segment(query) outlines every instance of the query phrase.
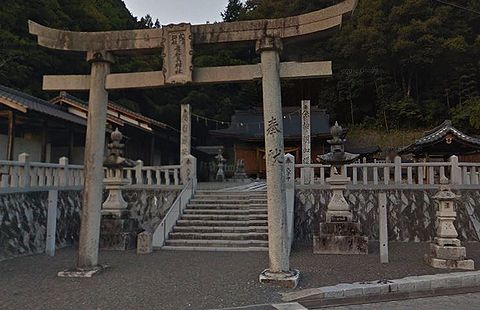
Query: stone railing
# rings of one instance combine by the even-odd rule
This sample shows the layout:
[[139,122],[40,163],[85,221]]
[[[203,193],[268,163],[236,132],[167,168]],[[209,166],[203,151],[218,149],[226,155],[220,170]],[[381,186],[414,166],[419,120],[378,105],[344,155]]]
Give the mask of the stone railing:
[[[407,186],[411,187],[434,186],[440,185],[441,178],[446,178],[450,180],[453,185],[467,186],[480,184],[480,163],[460,163],[457,156],[452,156],[448,162],[426,162],[408,163],[402,162],[400,157],[396,157],[394,162],[357,163],[346,165],[344,170],[347,176],[351,178],[351,185],[358,187],[396,187]],[[310,170],[310,173],[302,173],[301,177],[297,179],[297,184],[309,186],[319,186],[326,185],[326,180],[330,175],[331,166],[320,164],[297,164],[294,166],[300,170]]]
[[66,157],[61,157],[58,164],[30,162],[28,154],[24,153],[19,155],[18,161],[0,161],[0,190],[5,191],[9,189],[30,189],[54,187],[81,187],[84,182],[84,175],[83,166],[75,165],[70,165]]
[[127,168],[123,169],[125,178],[131,181],[131,185],[157,185],[155,186],[164,185],[181,185],[182,181],[180,173],[181,171],[181,165],[159,166],[144,166],[142,161],[138,160],[136,166],[132,168]]
[[[22,191],[57,188],[64,187],[81,189],[84,183],[84,167],[81,165],[71,165],[66,157],[61,157],[58,164],[30,162],[28,154],[24,153],[19,155],[18,161],[0,161],[0,192]],[[130,181],[131,186],[181,186],[186,185],[185,179],[189,177],[192,171],[196,170],[195,163],[192,163],[187,160],[181,165],[161,166],[144,166],[142,161],[137,161],[137,166],[130,168],[123,169],[124,177]]]

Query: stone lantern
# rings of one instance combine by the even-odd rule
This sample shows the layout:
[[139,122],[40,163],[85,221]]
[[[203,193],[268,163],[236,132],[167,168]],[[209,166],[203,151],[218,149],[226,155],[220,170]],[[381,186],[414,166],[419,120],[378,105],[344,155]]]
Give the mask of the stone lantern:
[[121,132],[117,129],[111,133],[111,143],[108,144],[108,154],[103,166],[107,168],[106,173],[106,177],[104,181],[105,186],[108,191],[108,197],[104,203],[103,202],[102,214],[111,215],[118,217],[122,217],[127,210],[127,202],[124,200],[121,192],[123,187],[130,184],[130,181],[124,178],[123,173],[123,168],[135,167],[135,163],[131,160],[123,158],[123,150],[125,145],[121,143],[123,136]]
[[226,181],[225,170],[224,171],[226,160],[223,156],[223,150],[221,149],[219,149],[219,153],[218,154],[215,158],[217,160],[218,164],[218,169],[216,175],[216,181],[222,182]]
[[102,207],[101,235],[100,240],[100,248],[116,250],[129,250],[135,248],[138,229],[138,225],[137,220],[130,218],[130,214],[127,203],[124,199],[122,193],[122,188],[130,183],[124,176],[124,168],[134,167],[135,163],[131,160],[124,158],[123,155],[124,144],[121,143],[123,136],[121,132],[117,129],[111,135],[111,143],[108,144],[108,154],[104,164],[106,171],[106,177],[104,180],[105,187],[108,192],[108,196]]
[[319,234],[313,236],[314,250],[314,254],[368,254],[368,238],[360,234],[361,229],[360,222],[353,222],[353,215],[350,207],[344,196],[344,191],[351,179],[346,176],[345,165],[354,162],[359,158],[359,154],[352,154],[344,151],[344,145],[345,141],[342,137],[343,133],[343,128],[336,123],[331,129],[332,139],[328,141],[331,146],[331,152],[324,155],[319,156],[318,159],[321,163],[331,165],[331,176],[325,180],[329,184],[332,191],[332,197],[327,207],[325,222],[320,223],[320,227]]
[[433,243],[430,244],[430,253],[425,256],[425,261],[431,266],[435,268],[446,269],[459,269],[474,270],[474,260],[466,260],[466,248],[461,246],[461,242],[458,238],[458,233],[454,225],[456,217],[456,209],[455,202],[460,197],[451,191],[446,178],[441,178],[441,190],[433,197],[436,201],[438,206],[437,213],[437,225],[436,236]]

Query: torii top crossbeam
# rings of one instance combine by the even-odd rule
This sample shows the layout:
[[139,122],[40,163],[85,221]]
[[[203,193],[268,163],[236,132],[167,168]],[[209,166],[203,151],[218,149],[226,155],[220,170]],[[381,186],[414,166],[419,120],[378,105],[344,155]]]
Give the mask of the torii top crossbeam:
[[[324,9],[301,15],[277,19],[270,19],[198,25],[192,25],[191,30],[194,45],[246,41],[255,41],[266,35],[280,38],[286,40],[321,32],[341,25],[343,16],[350,13],[354,10],[358,0],[346,0],[338,4]],[[164,47],[164,41],[166,37],[165,28],[140,30],[97,32],[75,32],[59,30],[46,27],[29,20],[29,29],[31,34],[37,35],[39,45],[52,49],[74,51],[101,51],[118,52],[136,50],[160,49]]]
[[[52,49],[90,53],[90,57],[97,52],[109,54],[136,53],[155,53],[161,50],[164,61],[162,71],[108,74],[106,84],[106,90],[138,88],[164,87],[173,84],[200,83],[227,83],[248,81],[261,78],[260,65],[248,65],[228,67],[193,68],[192,60],[193,50],[195,45],[235,42],[257,42],[266,37],[276,38],[283,42],[302,39],[340,26],[344,15],[351,13],[358,0],[345,0],[339,4],[320,10],[297,16],[284,18],[199,25],[182,24],[178,25],[170,25],[155,29],[97,32],[75,32],[52,29],[29,20],[30,33],[37,35],[39,45]],[[326,61],[303,63],[281,63],[281,79],[314,78],[332,76],[331,62]],[[67,76],[44,76],[43,90],[89,90],[91,78],[87,75],[69,75]]]

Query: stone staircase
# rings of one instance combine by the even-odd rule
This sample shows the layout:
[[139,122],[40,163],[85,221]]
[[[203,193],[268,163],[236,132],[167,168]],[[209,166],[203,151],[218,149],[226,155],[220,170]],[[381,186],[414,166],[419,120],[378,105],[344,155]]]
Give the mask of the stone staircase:
[[187,206],[183,214],[168,237],[166,243],[162,250],[187,250],[210,251],[268,251],[267,199],[265,191],[229,191],[207,190],[198,190],[193,198]]

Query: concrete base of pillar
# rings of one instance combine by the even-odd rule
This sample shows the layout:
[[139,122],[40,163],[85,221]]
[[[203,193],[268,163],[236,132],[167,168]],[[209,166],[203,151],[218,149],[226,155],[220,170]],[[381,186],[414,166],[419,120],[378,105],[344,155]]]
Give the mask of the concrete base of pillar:
[[352,255],[364,255],[368,254],[368,237],[360,235],[360,224],[351,222],[344,222],[340,223],[320,223],[320,231],[319,235],[313,235],[313,250],[314,254],[329,254]]
[[101,224],[100,243],[99,245],[100,249],[109,250],[116,250],[120,251],[131,250],[135,249],[137,244],[138,224],[137,220],[128,218],[112,218],[107,216],[103,216]]
[[58,272],[57,276],[59,277],[66,278],[90,278],[99,273],[110,267],[107,265],[100,265],[90,268],[79,268],[64,270],[65,271]]
[[289,288],[296,288],[298,284],[300,273],[298,270],[293,270],[289,272],[277,273],[270,272],[267,268],[260,274],[259,279],[260,283],[267,284],[280,287]]
[[425,262],[429,265],[434,268],[441,269],[450,269],[471,270],[475,270],[474,265],[474,261],[472,260],[453,260],[441,259],[433,257],[429,255],[425,255]]

